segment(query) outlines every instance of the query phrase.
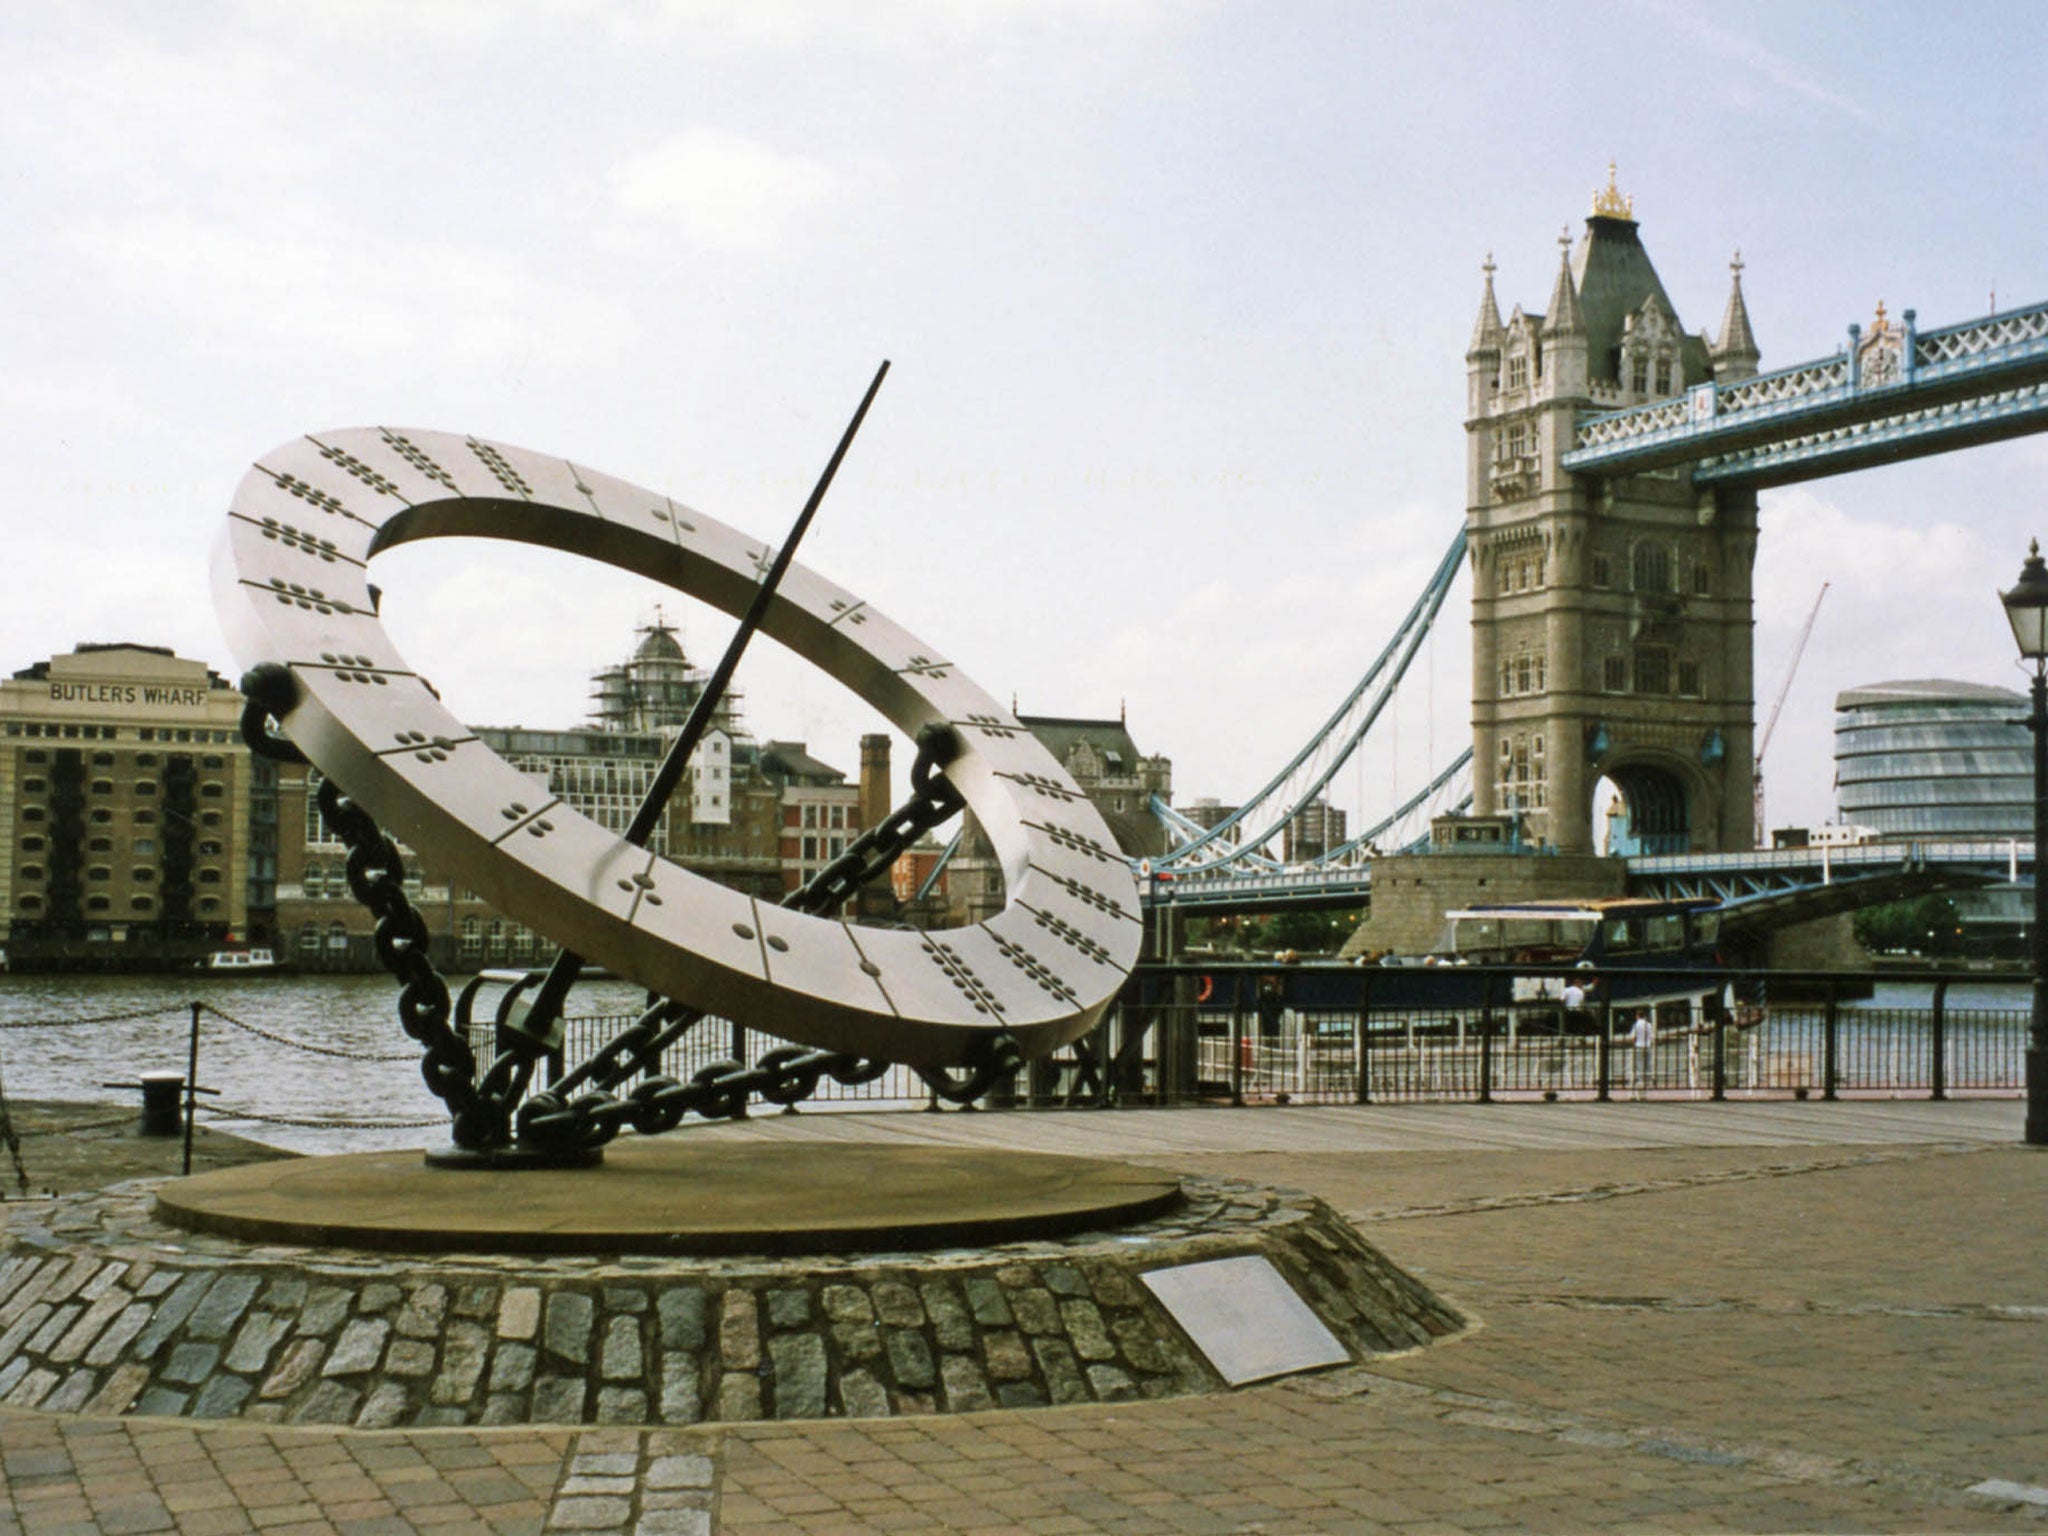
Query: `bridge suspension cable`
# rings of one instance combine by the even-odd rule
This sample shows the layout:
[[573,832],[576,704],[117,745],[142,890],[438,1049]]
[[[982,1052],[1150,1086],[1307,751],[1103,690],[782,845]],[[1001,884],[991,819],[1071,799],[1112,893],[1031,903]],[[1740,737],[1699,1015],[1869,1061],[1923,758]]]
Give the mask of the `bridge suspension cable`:
[[[1268,847],[1295,817],[1318,800],[1382,714],[1428,636],[1465,556],[1466,536],[1462,523],[1425,587],[1382,652],[1332,715],[1270,782],[1242,806],[1206,829],[1177,814],[1164,816],[1170,834],[1185,839],[1154,862],[1162,870],[1183,876],[1273,864]],[[1354,849],[1363,845],[1363,837],[1346,846]]]
[[[1376,824],[1310,862],[1311,867],[1338,867],[1350,864],[1379,851],[1378,842],[1455,782],[1471,766],[1473,751],[1468,745],[1453,761],[1435,775],[1430,782],[1403,804]],[[1468,808],[1473,798],[1468,782],[1462,795],[1451,808],[1458,811]]]

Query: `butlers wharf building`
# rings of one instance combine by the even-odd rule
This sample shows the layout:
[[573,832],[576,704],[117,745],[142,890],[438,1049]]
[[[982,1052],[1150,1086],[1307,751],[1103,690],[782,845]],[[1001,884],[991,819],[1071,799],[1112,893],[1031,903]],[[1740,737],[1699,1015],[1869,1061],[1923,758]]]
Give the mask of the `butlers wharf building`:
[[8,831],[0,863],[0,901],[8,965],[14,969],[152,969],[194,964],[249,933],[251,915],[275,904],[278,773],[239,741],[240,695],[222,676],[157,646],[120,643],[82,646],[0,680],[0,824]]

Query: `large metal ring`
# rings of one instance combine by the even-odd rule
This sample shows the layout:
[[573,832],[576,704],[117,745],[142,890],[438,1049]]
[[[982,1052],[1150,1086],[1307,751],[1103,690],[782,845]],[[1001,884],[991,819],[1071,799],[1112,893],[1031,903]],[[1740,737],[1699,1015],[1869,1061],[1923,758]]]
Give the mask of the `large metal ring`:
[[1099,1019],[1135,961],[1142,931],[1135,881],[1095,808],[1027,729],[947,660],[861,600],[799,564],[791,564],[762,624],[765,632],[851,689],[911,738],[935,721],[951,725],[962,748],[945,770],[995,847],[1008,904],[984,924],[933,932],[870,928],[794,913],[700,878],[583,817],[490,751],[398,653],[376,615],[367,564],[381,550],[429,537],[482,536],[547,547],[633,571],[738,616],[749,605],[774,553],[759,540],[655,493],[559,459],[462,435],[359,427],[291,441],[257,462],[240,484],[214,555],[215,602],[238,663],[286,665],[297,688],[280,722],[308,758],[447,877],[572,950],[660,993],[801,1043],[932,1067],[962,1064],[973,1038],[1001,1028],[1034,1057],[1084,1033]]

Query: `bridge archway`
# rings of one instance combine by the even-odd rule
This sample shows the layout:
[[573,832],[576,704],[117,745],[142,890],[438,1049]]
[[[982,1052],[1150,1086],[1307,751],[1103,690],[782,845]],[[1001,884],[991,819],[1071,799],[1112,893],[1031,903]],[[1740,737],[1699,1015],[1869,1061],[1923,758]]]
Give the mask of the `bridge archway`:
[[1614,857],[1686,853],[1694,850],[1698,820],[1693,809],[1707,790],[1703,781],[1680,762],[1646,757],[1603,765],[1593,802],[1594,825],[1599,828],[1602,851]]

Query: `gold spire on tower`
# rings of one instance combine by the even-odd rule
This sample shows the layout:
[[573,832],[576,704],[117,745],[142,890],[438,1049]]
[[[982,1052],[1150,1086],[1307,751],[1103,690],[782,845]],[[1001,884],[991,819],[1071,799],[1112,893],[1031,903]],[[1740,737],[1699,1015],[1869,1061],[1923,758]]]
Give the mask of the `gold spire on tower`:
[[1633,219],[1633,198],[1619,192],[1616,180],[1616,163],[1610,159],[1607,187],[1595,191],[1592,210],[1594,216],[1629,220]]

